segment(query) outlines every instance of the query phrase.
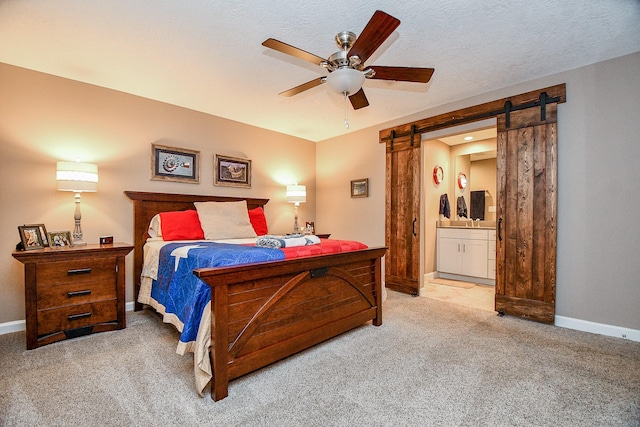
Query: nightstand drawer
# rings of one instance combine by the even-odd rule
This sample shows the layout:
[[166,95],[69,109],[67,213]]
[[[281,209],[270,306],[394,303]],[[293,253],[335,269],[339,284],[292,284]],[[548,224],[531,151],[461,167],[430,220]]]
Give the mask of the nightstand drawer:
[[116,299],[90,303],[44,310],[39,310],[37,314],[38,331],[38,335],[44,335],[60,331],[107,322],[117,322]]
[[117,295],[116,292],[115,279],[97,282],[66,283],[45,285],[37,284],[38,299],[37,306],[38,310],[79,304],[110,299],[116,299]]
[[92,244],[22,251],[17,249],[12,256],[24,264],[25,284],[26,348],[32,349],[59,341],[93,333],[117,330],[126,328],[125,297],[125,257],[134,247],[128,244],[118,242],[109,244]]
[[36,276],[36,281],[38,285],[38,292],[46,285],[66,283],[75,283],[91,281],[101,281],[114,280],[116,274],[115,269],[116,261],[114,257],[106,257],[104,258],[88,258],[65,261],[41,263],[37,265]]

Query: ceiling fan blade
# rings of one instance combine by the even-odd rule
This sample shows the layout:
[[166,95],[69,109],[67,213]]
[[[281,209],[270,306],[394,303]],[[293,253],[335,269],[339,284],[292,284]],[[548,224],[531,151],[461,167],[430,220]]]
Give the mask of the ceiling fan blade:
[[283,92],[279,93],[279,95],[289,97],[295,95],[324,83],[324,76],[319,78],[315,79],[305,83]]
[[317,65],[321,65],[321,63],[325,61],[325,59],[305,51],[272,38],[269,38],[262,43],[263,47],[264,46],[272,49],[292,56]]
[[348,57],[354,56],[358,56],[363,64],[376,51],[393,32],[399,26],[400,22],[397,18],[391,16],[382,11],[377,10],[358,37],[348,53]]
[[349,96],[353,109],[356,110],[366,107],[370,104],[369,103],[362,88],[360,90],[353,95]]
[[375,70],[375,75],[371,79],[391,80],[400,81],[405,81],[423,83],[429,82],[434,72],[433,68],[400,67],[372,66],[368,68]]

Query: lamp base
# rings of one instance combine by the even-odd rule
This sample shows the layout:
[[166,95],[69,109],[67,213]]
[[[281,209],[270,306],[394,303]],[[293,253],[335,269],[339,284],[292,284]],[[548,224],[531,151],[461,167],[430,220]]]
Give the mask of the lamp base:
[[83,241],[83,234],[81,226],[80,196],[80,193],[75,193],[75,205],[74,220],[75,224],[73,234],[72,246],[84,246],[88,244]]

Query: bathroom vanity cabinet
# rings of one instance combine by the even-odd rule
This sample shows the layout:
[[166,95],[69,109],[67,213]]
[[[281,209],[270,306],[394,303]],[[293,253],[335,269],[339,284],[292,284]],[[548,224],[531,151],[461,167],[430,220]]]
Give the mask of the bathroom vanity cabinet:
[[495,230],[446,227],[437,229],[437,269],[439,277],[461,280],[471,280],[481,283],[494,284],[495,276]]

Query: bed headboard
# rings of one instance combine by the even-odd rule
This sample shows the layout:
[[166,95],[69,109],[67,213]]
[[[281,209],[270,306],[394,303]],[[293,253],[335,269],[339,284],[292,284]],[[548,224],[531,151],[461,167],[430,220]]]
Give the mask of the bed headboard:
[[262,207],[268,203],[269,199],[248,198],[182,194],[161,193],[125,191],[125,195],[134,202],[134,228],[133,232],[134,240],[134,293],[135,309],[138,310],[142,307],[137,301],[138,294],[140,286],[140,278],[142,270],[143,256],[143,247],[148,237],[148,227],[153,216],[161,212],[195,209],[194,202],[206,202],[210,201],[219,202],[229,202],[246,200],[248,209],[252,209],[258,207]]

